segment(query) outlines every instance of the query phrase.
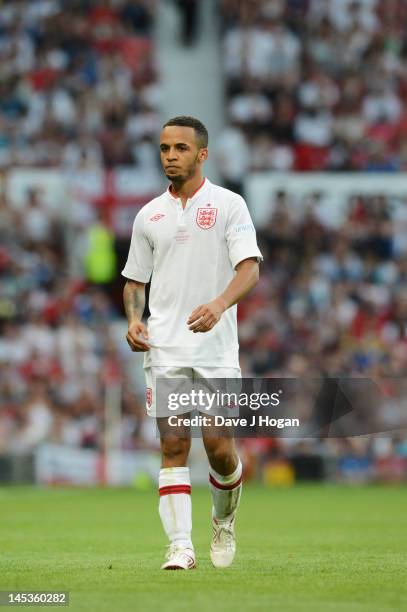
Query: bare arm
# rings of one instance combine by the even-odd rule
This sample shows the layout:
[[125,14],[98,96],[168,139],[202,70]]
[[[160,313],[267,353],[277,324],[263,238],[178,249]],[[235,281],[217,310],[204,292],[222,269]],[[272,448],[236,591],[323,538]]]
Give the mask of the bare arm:
[[145,284],[134,280],[127,280],[124,288],[123,295],[124,306],[129,325],[126,339],[130,347],[133,352],[143,352],[148,351],[150,347],[144,340],[148,340],[148,333],[146,328],[141,319],[144,311],[145,303]]
[[200,332],[206,332],[213,328],[220,319],[224,311],[233,305],[237,303],[250,292],[257,283],[259,278],[259,264],[255,258],[250,258],[242,261],[236,266],[236,274],[230,282],[222,294],[207,304],[198,306],[191,314],[187,322],[189,329],[195,333]]
[[259,265],[257,259],[253,258],[242,260],[236,267],[236,274],[224,291],[218,298],[224,301],[225,305],[225,310],[231,306],[237,303],[247,295],[252,290],[259,280]]

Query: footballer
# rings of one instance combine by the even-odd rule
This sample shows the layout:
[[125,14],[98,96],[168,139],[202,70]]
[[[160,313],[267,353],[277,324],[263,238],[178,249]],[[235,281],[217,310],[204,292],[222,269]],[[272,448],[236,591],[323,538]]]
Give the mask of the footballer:
[[[146,407],[148,415],[157,418],[162,458],[159,480],[159,514],[169,542],[168,550],[162,570],[191,569],[196,567],[194,546],[191,537],[192,527],[190,470],[187,464],[191,441],[190,430],[185,427],[178,436],[162,426],[164,419],[159,417],[155,385],[157,378],[210,379],[235,379],[241,377],[238,358],[237,303],[257,284],[262,256],[257,245],[255,231],[246,203],[240,195],[212,183],[203,174],[203,166],[208,156],[208,131],[196,117],[180,116],[166,122],[160,136],[160,153],[162,166],[170,184],[167,190],[144,206],[136,216],[126,265],[122,273],[127,280],[123,295],[128,324],[127,341],[132,351],[143,352],[147,392]],[[232,436],[213,435],[207,428],[202,427],[202,439],[208,459],[209,483],[212,499],[212,538],[210,556],[216,569],[230,566],[235,556],[236,542],[234,525],[242,489],[242,465]],[[142,321],[145,304],[145,285],[151,280],[149,303],[150,316],[146,327]],[[185,415],[190,414],[191,408],[185,407]]]

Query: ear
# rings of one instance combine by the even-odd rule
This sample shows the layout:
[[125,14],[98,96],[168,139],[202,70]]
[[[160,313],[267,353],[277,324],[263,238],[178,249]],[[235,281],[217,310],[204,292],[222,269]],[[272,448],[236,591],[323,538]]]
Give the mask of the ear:
[[203,162],[207,160],[208,156],[208,149],[206,148],[204,148],[199,151],[199,155],[198,158],[200,162]]

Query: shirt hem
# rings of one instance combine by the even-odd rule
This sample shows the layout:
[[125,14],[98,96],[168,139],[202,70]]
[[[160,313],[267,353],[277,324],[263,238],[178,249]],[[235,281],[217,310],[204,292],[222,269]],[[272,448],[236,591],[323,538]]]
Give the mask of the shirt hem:
[[255,253],[252,252],[247,254],[242,254],[235,257],[233,263],[232,261],[232,266],[234,270],[238,264],[247,259],[255,258],[259,264],[263,261],[263,257],[259,252]]
[[152,367],[174,367],[187,368],[197,366],[202,366],[214,368],[240,368],[239,362],[225,362],[213,360],[209,361],[199,361],[177,360],[172,361],[164,361],[156,362],[158,361],[144,363],[143,367],[146,369]]
[[146,284],[149,282],[151,275],[147,278],[145,275],[141,274],[128,273],[124,269],[121,273],[122,276],[130,280],[132,280]]

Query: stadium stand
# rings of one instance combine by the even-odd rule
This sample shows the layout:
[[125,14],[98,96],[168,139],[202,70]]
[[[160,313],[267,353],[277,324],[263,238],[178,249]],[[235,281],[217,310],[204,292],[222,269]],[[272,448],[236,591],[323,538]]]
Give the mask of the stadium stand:
[[340,170],[394,171],[406,169],[407,142],[405,101],[407,92],[407,77],[405,68],[407,48],[405,33],[407,18],[407,7],[404,1],[348,0],[247,0],[221,0],[224,77],[226,81],[228,126],[222,144],[225,160],[233,151],[237,137],[245,141],[250,163],[243,170]]
[[[242,193],[244,175],[252,170],[406,171],[407,155],[407,117],[404,110],[407,88],[405,28],[407,9],[405,2],[289,0],[253,1],[221,0],[221,32],[227,95],[228,124],[216,143],[225,185]],[[123,381],[121,448],[126,449],[155,448],[157,441],[146,428],[141,394],[131,374],[131,356],[117,327],[121,316],[119,301],[112,299],[112,283],[118,270],[110,257],[113,273],[100,281],[87,274],[86,257],[89,233],[111,250],[117,247],[106,217],[84,213],[84,243],[79,249],[81,273],[71,273],[71,241],[63,220],[44,204],[42,190],[27,190],[23,211],[12,206],[4,189],[0,201],[0,365],[0,454],[29,455],[45,440],[90,450],[104,447],[104,394],[107,380]],[[405,239],[407,220],[390,196],[349,196],[346,220],[335,230],[314,214],[314,201],[304,201],[300,216],[292,206],[289,192],[276,193],[273,212],[259,236],[265,258],[260,283],[240,309],[241,362],[245,376],[307,376],[317,374],[401,377],[407,370],[407,244]],[[58,168],[74,173],[81,169],[108,169],[142,163],[157,164],[153,141],[159,127],[159,81],[153,59],[151,3],[143,0],[103,1],[22,0],[2,3],[0,10],[0,130],[0,164],[5,171],[16,166]],[[320,477],[319,456],[336,460],[334,475],[347,479],[404,478],[407,472],[407,444],[402,435],[387,439],[319,441],[251,440],[244,443],[248,475],[268,466],[265,478],[273,481],[273,465],[297,464],[300,457],[314,457],[304,474]]]

